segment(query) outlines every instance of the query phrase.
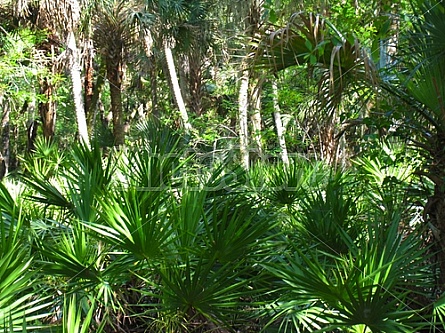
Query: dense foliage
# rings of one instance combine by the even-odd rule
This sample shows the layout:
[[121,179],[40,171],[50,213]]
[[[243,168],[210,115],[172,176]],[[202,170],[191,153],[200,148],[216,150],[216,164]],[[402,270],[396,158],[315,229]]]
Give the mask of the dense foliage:
[[28,1],[0,0],[0,332],[441,332],[445,330],[445,157],[443,150],[445,143],[445,6],[442,1],[277,1],[141,0],[51,0]]

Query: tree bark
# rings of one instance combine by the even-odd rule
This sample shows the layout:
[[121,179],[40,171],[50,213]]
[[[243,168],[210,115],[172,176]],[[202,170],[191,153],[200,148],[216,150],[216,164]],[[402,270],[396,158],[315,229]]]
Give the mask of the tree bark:
[[106,66],[100,66],[98,73],[96,82],[93,86],[93,94],[91,99],[91,103],[88,110],[87,115],[87,121],[90,137],[95,127],[95,122],[97,117],[98,111],[98,103],[100,99],[101,91],[105,82],[106,70]]
[[[256,145],[257,154],[259,159],[263,159],[263,149],[261,132],[262,130],[261,121],[262,123],[261,112],[261,104],[262,80],[258,79],[253,80],[251,77],[250,81],[253,81],[257,83],[253,86],[253,90],[251,96],[252,111],[251,118],[253,135],[252,135]],[[255,76],[252,72],[249,76],[253,77]]]
[[187,133],[191,131],[192,127],[190,123],[184,101],[182,95],[178,80],[177,74],[176,73],[174,61],[171,48],[165,42],[164,50],[170,78],[172,86],[174,96],[180,115],[182,121],[182,125]]
[[156,59],[154,55],[151,55],[149,59],[150,59],[149,65],[150,75],[150,83],[151,95],[152,109],[152,113],[155,117],[159,117],[160,116],[159,112],[158,101],[157,80],[157,72]]
[[241,162],[243,166],[247,171],[250,165],[249,151],[248,128],[248,102],[249,74],[249,70],[243,70],[240,82],[238,105],[239,103],[239,124],[240,130],[239,134],[240,140],[240,146]]
[[284,164],[289,166],[289,161],[287,148],[285,139],[284,135],[285,129],[284,129],[281,117],[281,112],[279,104],[278,95],[278,89],[276,81],[272,81],[272,93],[274,113],[273,112],[277,135],[280,151],[281,158]]
[[40,116],[41,117],[43,134],[44,138],[51,141],[55,133],[56,110],[54,101],[53,99],[54,87],[49,78],[45,77],[40,80],[40,94],[44,96],[45,100],[40,102],[38,107]]
[[110,89],[111,109],[113,121],[113,130],[114,144],[119,147],[125,143],[125,136],[123,115],[122,100],[122,78],[123,74],[122,69],[122,60],[120,57],[120,51],[115,52],[109,52],[112,54],[118,54],[117,58],[113,59],[108,56],[106,60],[107,72],[107,80],[108,80]]
[[69,62],[69,69],[72,82],[73,96],[77,121],[79,137],[82,142],[88,146],[90,146],[89,139],[87,124],[86,119],[84,106],[82,98],[82,84],[80,72],[80,65],[78,59],[78,51],[74,34],[75,33],[69,31],[67,41],[68,52]]
[[93,57],[94,59],[93,50],[93,41],[89,39],[84,41],[84,73],[84,106],[85,112],[87,119],[87,125],[91,133],[92,117],[94,113],[93,99],[94,93],[94,78]]
[[[251,48],[247,42],[245,57],[241,65],[242,71],[239,94],[239,115],[240,137],[240,149],[242,164],[247,170],[250,165],[248,129],[248,118],[249,98],[255,97],[253,93],[250,97],[249,94],[249,85],[253,72],[247,69],[247,58]],[[247,36],[252,40],[259,28],[260,24],[263,0],[251,0],[249,3],[248,13],[245,18],[244,22]],[[253,120],[254,139],[260,152],[262,148],[260,132],[261,128],[261,117],[259,111],[259,105],[251,105],[254,107]],[[259,103],[259,96],[255,100]],[[259,91],[256,92],[258,95]]]
[[203,95],[202,84],[202,61],[201,52],[197,49],[192,51],[188,57],[189,67],[189,76],[190,98],[190,107],[196,115],[201,115],[203,111],[202,106],[202,99]]
[[2,98],[0,98],[0,106],[2,106],[3,112],[1,123],[1,127],[0,131],[1,137],[1,141],[0,164],[0,181],[4,178],[8,172],[9,167],[10,147],[10,126],[9,122],[10,114],[10,108],[8,102],[2,103]]

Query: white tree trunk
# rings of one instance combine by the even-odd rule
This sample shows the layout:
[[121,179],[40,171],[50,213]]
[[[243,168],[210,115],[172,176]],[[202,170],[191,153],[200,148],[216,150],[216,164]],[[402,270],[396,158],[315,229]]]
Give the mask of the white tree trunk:
[[285,165],[289,165],[289,160],[284,133],[284,129],[281,117],[281,112],[278,99],[278,90],[277,85],[274,80],[272,83],[273,95],[272,93],[273,99],[274,117],[277,134],[280,150],[281,159]]
[[189,120],[184,101],[182,95],[178,80],[177,74],[176,73],[174,61],[171,48],[165,42],[164,50],[170,78],[173,90],[174,95],[180,114],[184,128],[187,133],[191,131],[192,127]]
[[249,77],[249,70],[244,70],[242,74],[239,91],[239,121],[240,131],[239,135],[240,139],[240,149],[242,164],[246,170],[248,169],[250,164],[249,160],[248,139],[248,99]]
[[81,141],[89,147],[90,146],[88,132],[87,123],[85,113],[84,105],[82,95],[82,90],[81,71],[79,62],[78,57],[78,50],[76,44],[75,36],[72,31],[68,33],[67,44],[67,48],[69,60],[69,70],[72,82],[73,96],[76,114],[79,136]]

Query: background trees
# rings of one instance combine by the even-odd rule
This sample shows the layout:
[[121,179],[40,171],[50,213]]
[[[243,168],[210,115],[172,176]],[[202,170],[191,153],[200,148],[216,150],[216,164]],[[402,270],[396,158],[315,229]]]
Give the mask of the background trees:
[[340,2],[250,1],[117,1],[43,1],[0,1],[0,87],[2,163],[0,175],[5,178],[0,189],[2,281],[16,281],[13,288],[0,281],[0,323],[5,330],[118,331],[325,332],[415,332],[443,329],[444,304],[443,291],[443,169],[443,13],[443,2],[393,3],[369,1]]

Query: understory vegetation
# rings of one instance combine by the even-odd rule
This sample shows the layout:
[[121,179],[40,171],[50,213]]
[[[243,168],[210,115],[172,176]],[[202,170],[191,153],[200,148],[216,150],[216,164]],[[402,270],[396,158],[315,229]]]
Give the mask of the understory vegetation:
[[445,8],[443,0],[352,0],[279,0],[0,0],[0,332],[103,333],[259,332],[434,333],[445,332]]
[[0,319],[4,331],[83,332],[309,332],[314,331],[343,332],[439,332],[443,330],[444,300],[437,286],[438,272],[428,240],[429,235],[422,220],[420,204],[433,186],[430,182],[420,186],[410,172],[408,158],[395,158],[392,154],[401,143],[388,144],[372,157],[356,158],[348,170],[335,170],[321,162],[311,162],[300,157],[292,158],[289,165],[261,163],[247,171],[227,160],[204,166],[182,135],[152,120],[140,125],[134,146],[123,151],[113,150],[104,154],[101,148],[76,145],[69,151],[59,151],[57,145],[40,142],[34,155],[46,157],[24,159],[23,172],[1,184],[1,250]]

